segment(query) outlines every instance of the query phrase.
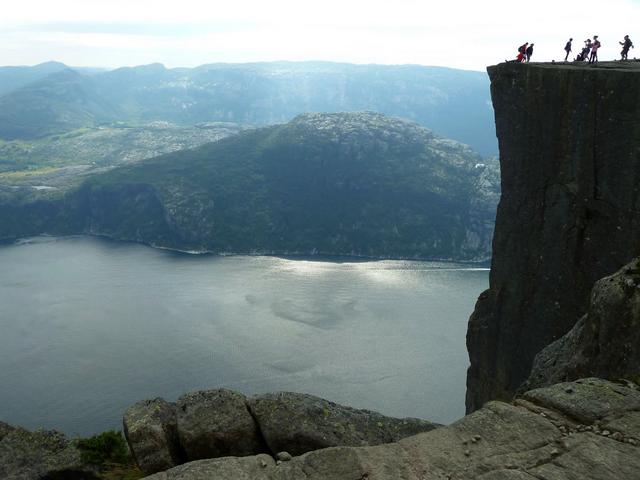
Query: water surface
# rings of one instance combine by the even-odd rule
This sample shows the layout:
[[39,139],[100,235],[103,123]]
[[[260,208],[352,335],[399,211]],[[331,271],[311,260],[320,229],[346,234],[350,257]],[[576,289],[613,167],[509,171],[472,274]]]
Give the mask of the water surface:
[[136,245],[83,237],[65,238],[36,238],[0,248],[0,420],[30,428],[56,428],[72,435],[84,435],[119,427],[125,407],[143,398],[161,396],[172,401],[188,390],[225,387],[249,394],[285,390],[312,393],[337,402],[396,416],[416,416],[447,424],[464,414],[465,373],[468,363],[465,342],[467,320],[478,294],[488,286],[488,271],[466,265],[407,261],[331,261],[254,257],[193,256]]

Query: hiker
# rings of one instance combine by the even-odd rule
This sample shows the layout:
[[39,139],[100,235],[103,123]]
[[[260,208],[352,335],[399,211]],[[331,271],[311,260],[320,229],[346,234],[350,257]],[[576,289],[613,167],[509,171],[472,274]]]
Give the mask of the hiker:
[[533,51],[534,43],[531,43],[526,50],[526,62],[530,62],[531,57],[533,53]]
[[525,43],[518,48],[518,52],[517,61],[520,62],[524,62],[526,57],[526,51],[528,46],[528,42]]
[[623,47],[621,53],[621,60],[627,60],[628,58],[628,53],[630,48],[634,48],[633,44],[628,35],[624,35],[624,42],[619,42]]
[[599,42],[597,34],[594,38],[594,39],[593,43],[591,47],[591,54],[589,58],[589,64],[598,62],[597,52],[601,45],[600,40]]
[[592,47],[592,43],[590,38],[584,41],[585,45],[582,50],[580,54],[576,57],[575,61],[584,61],[588,59]]
[[572,44],[573,38],[570,38],[568,42],[566,44],[564,48],[566,55],[564,61],[566,62],[568,59],[568,57],[572,50]]

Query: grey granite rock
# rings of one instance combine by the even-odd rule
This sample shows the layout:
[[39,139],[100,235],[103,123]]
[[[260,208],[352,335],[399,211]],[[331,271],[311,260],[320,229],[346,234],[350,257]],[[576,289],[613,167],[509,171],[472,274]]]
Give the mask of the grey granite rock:
[[0,422],[0,441],[8,434],[14,430],[17,428],[15,427],[14,427],[4,422]]
[[[155,480],[235,480],[244,479],[267,480],[582,480],[635,480],[640,478],[640,446],[629,442],[639,436],[638,423],[637,391],[626,386],[595,379],[587,379],[535,391],[527,395],[534,403],[522,399],[513,404],[490,402],[483,408],[449,426],[416,435],[390,444],[361,447],[336,447],[313,451],[276,465],[269,456],[215,459],[189,463],[149,478]],[[620,430],[614,431],[613,426],[621,426]]]
[[556,384],[550,387],[532,390],[523,394],[521,398],[560,412],[565,415],[581,422],[591,424],[599,420],[615,414],[621,414],[640,409],[640,390],[636,390],[623,385],[596,378],[588,378],[571,382]]
[[523,391],[556,383],[591,376],[610,379],[629,378],[640,380],[640,302],[640,259],[635,259],[617,272],[596,282],[592,291],[588,312],[570,332],[541,351],[535,358],[531,374],[520,390]]
[[437,425],[427,421],[413,418],[400,419],[387,417],[373,411],[356,409],[334,403],[311,395],[288,392],[281,392],[256,396],[248,399],[248,406],[253,416],[259,424],[263,436],[272,452],[287,451],[293,455],[297,455],[322,448],[338,446],[354,446],[375,445],[394,442],[402,438],[422,432],[433,430]]
[[0,424],[0,431],[5,433],[0,440],[0,480],[53,480],[70,478],[88,480],[93,480],[98,478],[94,469],[82,463],[80,451],[62,433],[55,431],[37,431],[31,432],[22,428]]
[[123,420],[124,433],[133,455],[138,465],[143,472],[149,474],[168,469],[184,462],[185,458],[179,443],[177,425],[176,406],[160,398],[150,400],[144,400],[133,405],[126,410]]
[[155,474],[146,478],[150,480],[206,480],[217,479],[250,480],[268,480],[267,469],[275,466],[275,462],[271,456],[264,454],[248,457],[227,457],[223,458],[194,461],[184,465],[176,467],[168,471]]
[[189,460],[212,458],[226,456],[239,456],[254,455],[265,451],[265,447],[255,422],[246,406],[245,397],[239,393],[223,389],[200,391],[187,394],[179,398],[176,403],[177,413],[177,426],[180,443]]

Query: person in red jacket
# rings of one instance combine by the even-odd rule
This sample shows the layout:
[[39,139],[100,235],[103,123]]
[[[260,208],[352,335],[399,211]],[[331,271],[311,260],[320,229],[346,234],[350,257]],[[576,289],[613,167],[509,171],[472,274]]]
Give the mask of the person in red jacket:
[[519,53],[517,57],[517,61],[520,62],[524,62],[526,59],[526,51],[528,46],[528,42],[518,48]]

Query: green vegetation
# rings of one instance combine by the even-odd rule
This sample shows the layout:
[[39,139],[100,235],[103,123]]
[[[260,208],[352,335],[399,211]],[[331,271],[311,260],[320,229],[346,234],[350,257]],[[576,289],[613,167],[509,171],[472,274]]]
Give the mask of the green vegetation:
[[353,255],[373,257],[478,260],[488,259],[499,186],[497,165],[476,155],[466,146],[439,138],[417,124],[372,113],[302,115],[288,124],[249,131],[194,149],[170,154],[93,175],[72,192],[57,196],[49,192],[0,205],[0,238],[40,233],[66,234],[86,232],[177,249],[233,253],[324,254]]
[[98,477],[105,480],[136,480],[141,478],[145,475],[135,466],[134,462],[122,433],[118,431],[110,430],[89,438],[76,440],[77,447],[81,452],[81,458],[83,463],[99,467]]
[[88,464],[99,465],[103,465],[108,463],[123,464],[130,464],[132,461],[126,442],[121,432],[113,430],[110,430],[86,439],[81,439],[77,441],[77,446],[81,452],[83,462]]

